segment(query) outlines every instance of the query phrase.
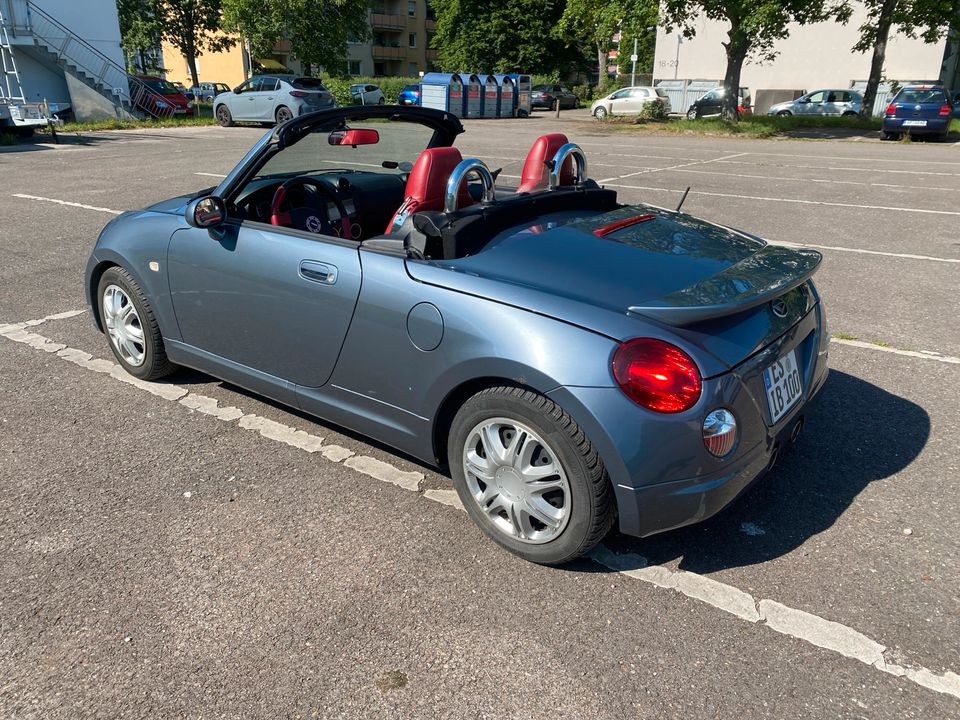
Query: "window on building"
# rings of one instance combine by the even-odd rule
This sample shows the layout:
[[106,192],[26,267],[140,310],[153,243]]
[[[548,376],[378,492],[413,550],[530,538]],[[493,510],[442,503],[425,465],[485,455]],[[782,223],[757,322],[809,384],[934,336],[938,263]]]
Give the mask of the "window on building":
[[416,62],[410,62],[408,66],[408,77],[418,77],[418,66]]
[[381,62],[374,62],[374,76],[386,76],[385,67],[385,63]]
[[361,60],[348,60],[348,74],[351,75],[357,76],[361,74]]
[[408,33],[408,44],[410,48],[417,48],[417,41],[416,43],[417,38],[416,33]]
[[416,0],[408,0],[408,17],[416,17]]

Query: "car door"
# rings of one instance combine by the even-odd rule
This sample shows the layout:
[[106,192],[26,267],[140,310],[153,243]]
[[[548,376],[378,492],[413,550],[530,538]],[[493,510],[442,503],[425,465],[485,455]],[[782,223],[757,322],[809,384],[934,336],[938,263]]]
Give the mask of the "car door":
[[822,113],[825,96],[825,91],[817,91],[807,95],[797,103],[797,110],[798,114],[807,115],[817,115]]
[[237,89],[240,92],[236,92],[228,99],[227,104],[230,109],[231,113],[236,120],[252,120],[257,119],[254,115],[255,109],[254,105],[255,101],[255,95],[260,86],[261,78],[254,77],[241,84]]
[[629,107],[629,112],[633,114],[639,114],[650,99],[650,92],[643,88],[634,88],[630,90]]
[[361,274],[358,243],[250,221],[229,221],[217,233],[194,227],[175,231],[169,243],[167,265],[171,296],[182,340],[189,345],[249,369],[305,387],[319,387],[325,384],[332,372],[352,318],[360,287]]
[[840,90],[828,90],[823,92],[825,96],[819,114],[829,116],[838,116],[842,114],[843,110],[843,99],[844,93]]
[[610,110],[611,114],[624,114],[629,112],[630,100],[630,88],[624,88],[613,93],[610,97]]
[[276,103],[280,82],[278,78],[265,76],[262,80],[259,90],[255,95],[255,107],[256,119],[264,121],[274,121],[274,110]]
[[710,91],[699,100],[699,113],[700,117],[709,117],[719,115],[722,109],[722,103],[723,91],[720,87]]

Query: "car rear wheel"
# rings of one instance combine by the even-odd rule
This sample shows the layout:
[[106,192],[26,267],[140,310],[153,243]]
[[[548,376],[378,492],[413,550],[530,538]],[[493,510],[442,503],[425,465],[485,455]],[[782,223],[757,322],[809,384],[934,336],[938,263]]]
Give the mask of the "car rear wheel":
[[599,120],[603,119],[607,116],[607,112],[605,108],[601,106],[597,108],[594,112],[594,117]]
[[293,114],[291,110],[285,106],[280,106],[276,111],[275,118],[278,125],[288,121],[293,118]]
[[106,270],[99,281],[97,295],[101,324],[109,340],[111,350],[126,372],[142,380],[154,380],[172,373],[177,368],[167,358],[163,341],[157,322],[150,306],[138,284],[128,272],[117,266]]
[[891,132],[885,131],[881,133],[881,140],[890,141],[899,140],[901,134],[896,132]]
[[380,105],[384,105],[385,103],[385,98],[381,97],[378,101],[379,106]]
[[216,110],[216,116],[219,124],[224,127],[231,127],[233,123],[232,115],[229,109],[226,105],[219,105]]
[[847,112],[842,113],[842,117],[857,117],[858,113],[857,113],[853,111],[845,111]]
[[547,397],[518,387],[495,387],[477,393],[462,406],[453,421],[448,438],[448,460],[457,492],[470,517],[496,543],[529,561],[551,565],[565,563],[591,550],[609,530],[614,520],[614,504],[609,479],[597,452],[573,419]]

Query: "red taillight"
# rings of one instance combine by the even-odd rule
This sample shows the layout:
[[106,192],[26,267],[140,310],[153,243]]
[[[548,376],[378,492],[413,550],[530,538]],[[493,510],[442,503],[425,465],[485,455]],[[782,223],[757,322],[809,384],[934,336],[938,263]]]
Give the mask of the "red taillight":
[[648,338],[636,338],[622,343],[614,353],[612,368],[615,379],[626,395],[641,406],[660,412],[672,413],[687,410],[698,401],[701,391],[701,380],[699,370],[691,357],[675,346],[660,340]]
[[943,104],[939,111],[939,116],[949,116],[951,113],[951,106],[948,104]]
[[885,115],[895,115],[896,111],[896,106],[894,103],[890,103],[887,107],[885,111]]
[[738,113],[741,113],[741,115],[744,111],[744,109],[742,105],[738,105],[737,108]]
[[301,90],[292,90],[288,93],[293,97],[301,98],[308,96],[309,93]]

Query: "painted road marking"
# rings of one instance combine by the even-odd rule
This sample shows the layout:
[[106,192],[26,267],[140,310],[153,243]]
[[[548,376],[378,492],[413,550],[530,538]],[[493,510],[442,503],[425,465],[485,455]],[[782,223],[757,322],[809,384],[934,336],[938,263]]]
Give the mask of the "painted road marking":
[[74,202],[51,198],[17,193],[11,195],[17,198],[48,202],[66,206],[76,207],[91,210],[108,213],[114,215],[120,215],[124,211],[121,211],[95,206]]
[[[903,207],[856,204],[809,200],[805,199],[768,197],[691,190],[690,195],[696,195],[762,201],[824,206],[858,209],[866,209],[954,216],[960,216],[960,211],[935,210]],[[607,183],[612,187],[676,193],[682,193],[685,191],[668,188],[629,185],[613,183]]]
[[[960,177],[960,173],[895,169],[869,168],[838,166],[825,165],[827,166],[804,165],[785,163],[779,164],[759,163],[746,161],[724,160],[724,164],[747,165],[755,167],[795,168],[806,169],[848,171],[864,173],[878,173],[939,176],[948,177]],[[753,153],[743,153],[748,155]]]
[[[589,555],[595,562],[627,577],[649,583],[659,588],[672,590],[753,624],[763,625],[775,632],[790,636],[857,661],[877,670],[906,679],[925,688],[960,699],[960,675],[948,670],[942,676],[922,667],[909,667],[886,661],[885,646],[849,627],[768,599],[757,599],[749,593],[709,577],[686,571],[674,571],[662,565],[649,565],[645,557],[634,554],[616,554],[601,544]],[[324,444],[323,438],[232,407],[221,407],[216,399],[191,392],[174,384],[145,382],[127,375],[118,364],[101,359],[23,329],[78,314],[72,311],[37,320],[0,325],[0,336],[56,356],[89,370],[109,376],[168,400],[227,422],[236,421],[239,427],[258,432],[266,438],[283,443],[312,454],[318,453],[332,462],[338,462],[370,477],[422,495],[425,499],[464,510],[454,491],[429,489],[420,494],[423,473],[404,471],[376,458],[359,455],[339,446]]]
[[931,360],[949,364],[960,364],[960,357],[948,356],[930,351],[915,351],[883,346],[867,342],[857,340],[836,338],[831,338],[831,342],[842,345],[883,352],[909,357],[927,360]]
[[730,160],[730,159],[746,155],[748,153],[735,153],[737,154],[728,155],[718,158],[685,163],[662,168],[647,169],[599,180],[597,182],[602,183],[650,173],[667,171],[682,168]]
[[726,173],[722,172],[684,169],[678,169],[674,172],[710,175],[739,179],[745,178],[778,181],[785,181],[805,183],[837,184],[896,189],[921,190],[925,191],[960,192],[960,188],[949,188],[903,185],[887,183],[874,183],[855,181],[793,177],[783,177],[756,175],[737,173]]
[[225,178],[228,176],[225,174],[216,173],[202,172],[195,172],[194,174],[199,176],[203,176],[219,178]]

